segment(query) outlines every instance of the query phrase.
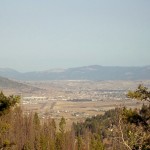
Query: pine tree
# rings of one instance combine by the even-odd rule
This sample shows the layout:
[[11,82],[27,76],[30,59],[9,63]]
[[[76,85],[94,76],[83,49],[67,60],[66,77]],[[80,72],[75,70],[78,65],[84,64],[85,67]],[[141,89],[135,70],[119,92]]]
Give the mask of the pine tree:
[[18,102],[19,104],[20,98],[19,96],[12,96],[14,95],[8,96],[8,97],[3,94],[3,92],[0,92],[0,116],[9,112],[9,110],[13,107],[14,107]]

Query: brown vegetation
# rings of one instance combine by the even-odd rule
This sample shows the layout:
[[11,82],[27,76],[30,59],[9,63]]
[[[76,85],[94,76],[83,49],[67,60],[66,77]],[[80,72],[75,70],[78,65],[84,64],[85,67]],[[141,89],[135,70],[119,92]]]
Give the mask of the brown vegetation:
[[[20,107],[16,105],[18,98],[12,96],[8,97],[1,93],[0,98],[0,110],[1,114],[0,119],[0,149],[23,150],[105,150],[103,149],[110,150],[149,150],[150,148],[150,104],[144,105],[141,109],[137,109],[117,108],[112,110],[106,111],[104,115],[98,115],[91,118],[87,118],[84,122],[73,123],[71,130],[66,130],[66,120],[62,117],[59,123],[58,130],[56,125],[55,120],[50,118],[41,121],[37,113],[23,114],[23,113]],[[137,91],[141,92],[140,87],[136,91],[132,91],[132,95],[137,94]],[[149,99],[149,95],[147,95],[147,99],[143,99],[145,100]]]

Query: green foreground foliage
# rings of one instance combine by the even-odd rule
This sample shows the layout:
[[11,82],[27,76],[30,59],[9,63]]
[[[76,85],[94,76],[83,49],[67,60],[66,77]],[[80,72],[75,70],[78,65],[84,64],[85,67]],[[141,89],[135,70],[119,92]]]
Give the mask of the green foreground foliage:
[[144,86],[143,86],[141,83],[135,91],[129,91],[127,95],[129,98],[132,98],[137,100],[146,101],[150,102],[150,91],[148,91],[148,88]]
[[[37,113],[26,115],[24,115],[20,107],[16,105],[19,101],[19,97],[15,96],[5,96],[1,91],[0,96],[0,149],[7,150],[106,150],[150,150],[150,114],[149,95],[148,89],[143,86],[139,86],[136,91],[130,91],[128,94],[129,97],[147,101],[149,103],[143,104],[142,109],[138,109],[116,108],[117,109],[107,111],[104,115],[93,116],[92,118],[88,118],[83,122],[73,123],[72,128],[68,131],[66,131],[66,123],[65,118],[62,117],[59,124],[59,131],[56,127],[55,120],[50,118],[45,120],[44,122],[41,122]],[[142,94],[148,94],[143,96]]]
[[20,97],[18,96],[14,96],[12,95],[8,97],[3,94],[3,92],[0,92],[0,116],[4,114],[9,112],[12,107],[14,107],[18,102],[19,104]]

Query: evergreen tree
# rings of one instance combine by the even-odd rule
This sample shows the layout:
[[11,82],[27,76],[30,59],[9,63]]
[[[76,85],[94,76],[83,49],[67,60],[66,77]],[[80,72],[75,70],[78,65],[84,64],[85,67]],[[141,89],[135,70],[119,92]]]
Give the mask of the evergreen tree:
[[0,92],[0,116],[9,112],[10,109],[18,103],[19,103],[20,99],[20,97],[18,96],[12,96],[14,95],[8,96],[8,97],[3,94],[3,92]]
[[144,86],[143,86],[141,83],[135,91],[129,91],[127,95],[128,97],[134,99],[132,98],[143,101],[147,101],[150,102],[150,91],[148,91],[148,88]]

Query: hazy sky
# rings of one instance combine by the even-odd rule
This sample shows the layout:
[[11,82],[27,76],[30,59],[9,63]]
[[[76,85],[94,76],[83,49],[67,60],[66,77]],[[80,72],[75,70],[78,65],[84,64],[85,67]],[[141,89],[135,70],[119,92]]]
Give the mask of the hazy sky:
[[81,66],[92,65],[115,66],[137,66],[150,65],[150,0],[1,0],[0,3],[0,67],[9,67],[21,71],[42,70],[46,70],[52,68],[64,68]]

